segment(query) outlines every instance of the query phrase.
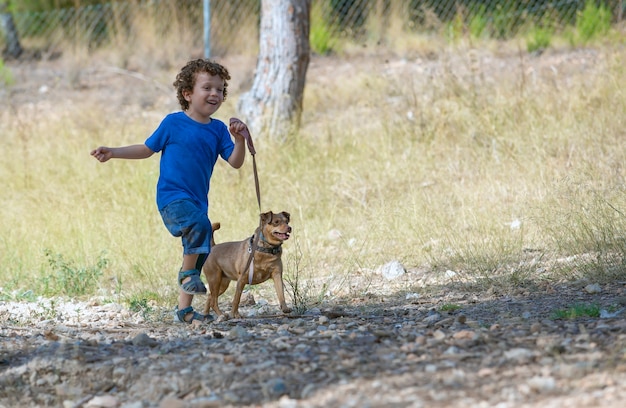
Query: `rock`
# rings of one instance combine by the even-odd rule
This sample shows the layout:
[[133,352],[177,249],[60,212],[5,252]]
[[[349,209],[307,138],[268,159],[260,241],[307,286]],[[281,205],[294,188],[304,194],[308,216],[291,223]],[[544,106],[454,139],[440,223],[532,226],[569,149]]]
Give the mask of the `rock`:
[[402,264],[399,261],[395,260],[384,265],[379,268],[380,272],[385,279],[389,280],[393,280],[405,274],[406,270]]
[[241,296],[240,303],[240,307],[247,307],[256,305],[256,302],[254,296],[251,292],[247,291],[244,291]]
[[610,318],[614,318],[620,315],[624,312],[624,309],[620,309],[612,312],[610,312],[605,309],[601,309],[600,312],[600,318],[606,319]]
[[238,326],[233,327],[228,333],[228,339],[234,340],[239,339],[248,339],[252,336],[251,335],[247,330],[242,327]]
[[526,362],[532,358],[534,354],[531,350],[523,348],[513,348],[515,349],[508,350],[504,352],[504,357],[508,360],[513,360],[520,363]]
[[600,293],[602,290],[599,284],[587,284],[589,285],[585,286],[585,291],[588,293],[593,294]]
[[262,389],[264,394],[266,398],[271,399],[275,399],[287,393],[287,386],[282,378],[273,378],[264,383]]
[[441,315],[437,313],[433,313],[424,318],[423,321],[424,323],[429,324],[433,324],[437,322],[441,317]]
[[473,340],[477,338],[478,336],[474,331],[470,330],[461,330],[455,333],[454,333],[452,337],[457,340]]
[[528,380],[527,385],[533,390],[541,392],[548,392],[554,390],[556,387],[556,380],[552,377],[541,377],[537,376]]
[[405,297],[406,300],[416,300],[420,298],[420,297],[419,293],[407,293]]
[[297,408],[298,406],[298,401],[294,399],[292,399],[285,395],[283,395],[279,400],[278,404],[279,408]]
[[118,399],[113,396],[107,395],[102,396],[96,396],[89,400],[85,405],[86,408],[113,408],[118,407],[119,403]]
[[136,346],[142,346],[154,347],[159,344],[158,343],[157,341],[149,336],[145,333],[138,333],[132,340],[132,344]]
[[186,402],[182,400],[177,398],[171,397],[166,397],[162,399],[159,405],[159,408],[186,408]]

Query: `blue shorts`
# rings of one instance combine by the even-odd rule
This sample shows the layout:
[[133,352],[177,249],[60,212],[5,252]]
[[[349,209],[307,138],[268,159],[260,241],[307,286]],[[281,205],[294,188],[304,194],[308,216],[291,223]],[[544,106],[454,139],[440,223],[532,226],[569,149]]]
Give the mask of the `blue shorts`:
[[178,237],[182,237],[182,243],[184,250],[184,254],[208,254],[210,251],[210,239],[212,232],[211,224],[206,213],[202,211],[192,200],[183,199],[181,200],[175,200],[160,210],[161,216],[166,227],[173,236]]

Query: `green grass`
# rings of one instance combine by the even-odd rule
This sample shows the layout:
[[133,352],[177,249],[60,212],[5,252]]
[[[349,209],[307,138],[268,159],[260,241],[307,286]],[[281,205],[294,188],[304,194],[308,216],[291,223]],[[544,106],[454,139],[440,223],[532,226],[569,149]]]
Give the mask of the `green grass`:
[[600,316],[600,307],[595,304],[590,304],[580,303],[582,304],[577,304],[565,309],[561,309],[555,310],[552,314],[552,319],[574,319],[584,317],[594,317],[596,318]]
[[444,312],[454,312],[462,308],[460,305],[447,303],[445,304],[444,304],[439,307],[439,311]]
[[596,38],[607,34],[611,28],[611,20],[612,18],[610,10],[603,4],[597,5],[595,1],[587,0],[584,8],[578,15],[576,22],[576,26],[577,40],[584,45]]
[[15,81],[14,76],[11,70],[8,68],[6,66],[3,59],[0,56],[0,85],[6,86],[10,86],[14,85]]

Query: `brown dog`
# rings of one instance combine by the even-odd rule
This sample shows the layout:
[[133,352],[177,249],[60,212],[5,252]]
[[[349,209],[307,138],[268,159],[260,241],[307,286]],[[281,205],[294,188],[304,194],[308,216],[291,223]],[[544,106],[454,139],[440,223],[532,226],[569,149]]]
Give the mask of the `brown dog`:
[[[244,287],[247,283],[260,284],[271,278],[273,279],[281,310],[285,313],[291,313],[285,302],[284,285],[282,276],[283,266],[281,258],[283,241],[287,240],[291,232],[291,228],[289,224],[290,214],[284,211],[276,214],[269,211],[260,215],[260,225],[253,236],[242,241],[227,242],[214,245],[203,267],[209,290],[209,294],[203,314],[208,314],[211,307],[219,317],[224,313],[219,309],[218,299],[227,289],[231,281],[236,281],[237,285],[232,304],[232,317],[241,318],[238,309]],[[254,241],[258,243],[249,267],[247,269],[252,247]],[[250,274],[252,268],[252,279],[249,283]]]

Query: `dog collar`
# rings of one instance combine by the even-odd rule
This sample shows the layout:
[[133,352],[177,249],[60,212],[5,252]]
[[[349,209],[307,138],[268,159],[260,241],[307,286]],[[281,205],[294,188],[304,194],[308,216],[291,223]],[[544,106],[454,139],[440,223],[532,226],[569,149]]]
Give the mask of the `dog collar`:
[[[264,247],[257,245],[256,250],[257,251],[274,255],[278,255],[282,252],[282,248],[281,245],[268,247]],[[254,239],[254,235],[250,237],[249,244],[249,250],[247,251],[251,252],[252,250],[253,243]],[[261,241],[267,242],[264,238],[262,234],[261,233],[260,239],[261,237]]]

